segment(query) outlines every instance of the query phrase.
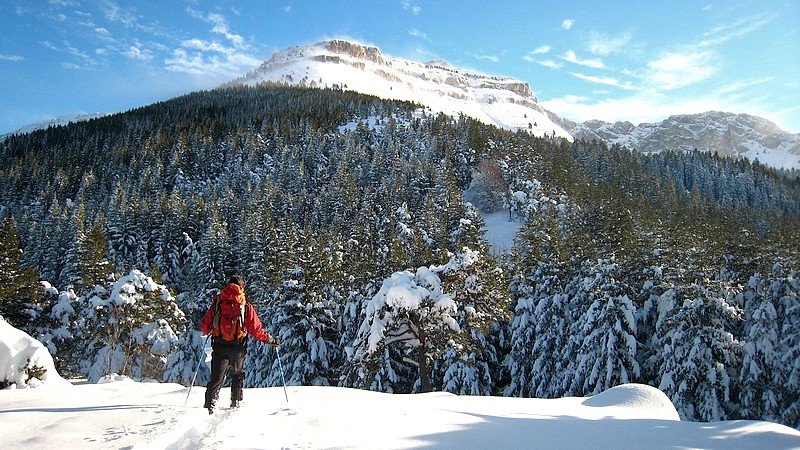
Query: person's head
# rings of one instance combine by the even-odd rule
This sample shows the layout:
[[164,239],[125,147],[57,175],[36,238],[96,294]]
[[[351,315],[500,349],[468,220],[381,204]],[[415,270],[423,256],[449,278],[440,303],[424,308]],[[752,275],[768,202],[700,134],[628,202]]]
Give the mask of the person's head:
[[244,288],[245,284],[242,276],[238,275],[234,275],[232,276],[231,276],[228,282],[230,284],[234,284]]

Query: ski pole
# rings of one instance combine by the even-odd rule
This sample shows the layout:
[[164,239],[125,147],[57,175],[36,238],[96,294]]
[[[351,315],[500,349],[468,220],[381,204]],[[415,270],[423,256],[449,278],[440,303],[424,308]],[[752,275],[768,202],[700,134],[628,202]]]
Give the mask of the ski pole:
[[288,404],[288,396],[286,388],[286,384],[284,374],[280,357],[279,349],[277,346],[273,348],[275,348],[280,372],[286,401]]
[[192,388],[195,382],[197,374],[199,370],[200,365],[204,360],[203,355],[206,347],[211,336],[210,333],[205,340],[202,348],[201,349],[201,353],[198,357],[198,363],[195,369],[191,383],[189,387],[189,392],[188,390],[184,407],[188,402],[189,397]]

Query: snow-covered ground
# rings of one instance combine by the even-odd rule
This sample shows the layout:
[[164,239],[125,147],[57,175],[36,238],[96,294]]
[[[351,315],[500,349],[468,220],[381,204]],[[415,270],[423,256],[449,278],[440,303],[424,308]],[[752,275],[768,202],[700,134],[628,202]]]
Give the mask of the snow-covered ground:
[[486,227],[485,237],[490,246],[490,250],[493,255],[498,255],[508,250],[512,247],[514,238],[521,225],[519,221],[515,220],[509,220],[509,212],[507,209],[496,212],[482,214]]
[[[681,422],[665,394],[653,388],[640,385],[623,385],[590,398],[537,399],[457,396],[444,393],[396,395],[333,387],[289,387],[287,403],[282,388],[245,389],[245,404],[237,410],[220,410],[210,417],[202,407],[204,387],[194,387],[186,407],[187,389],[177,384],[139,383],[126,379],[100,384],[81,384],[68,387],[0,390],[0,433],[4,448],[58,449],[78,448],[201,449],[236,448],[282,449],[337,448],[363,449],[390,448],[610,448],[690,448],[763,449],[800,448],[800,432],[781,425],[766,422],[736,421],[713,423]],[[228,389],[222,389],[221,398],[227,399]]]
[[[778,424],[754,421],[735,421],[712,423],[682,422],[666,395],[654,388],[637,384],[621,385],[590,398],[535,399],[498,397],[458,396],[445,393],[397,395],[334,387],[281,387],[245,389],[243,406],[235,410],[219,409],[211,416],[202,408],[204,387],[189,389],[177,384],[136,382],[114,375],[97,383],[68,383],[56,374],[46,350],[25,334],[0,320],[0,365],[8,381],[15,380],[11,389],[0,390],[0,441],[6,449],[93,449],[97,448],[152,449],[208,449],[231,448],[273,449],[326,449],[481,448],[649,448],[678,448],[775,449],[800,448],[800,432]],[[45,381],[26,380],[20,361],[26,358],[47,369],[49,375]],[[231,393],[225,387],[220,396],[223,405]]]

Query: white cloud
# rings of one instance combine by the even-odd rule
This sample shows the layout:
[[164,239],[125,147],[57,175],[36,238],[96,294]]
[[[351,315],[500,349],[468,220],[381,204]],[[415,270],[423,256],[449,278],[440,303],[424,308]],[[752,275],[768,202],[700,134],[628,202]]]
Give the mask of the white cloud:
[[647,76],[648,82],[658,89],[670,90],[691,85],[709,78],[716,72],[711,61],[713,54],[707,51],[703,52],[690,52],[683,53],[668,52],[656,60],[652,61],[647,64],[649,72]]
[[217,42],[212,42],[199,39],[191,39],[182,42],[182,46],[174,50],[171,58],[165,60],[166,68],[171,71],[195,74],[201,74],[218,77],[233,77],[241,74],[261,63],[261,60],[248,54],[241,52],[234,48],[225,46]]
[[79,6],[79,3],[74,1],[60,0],[48,0],[48,3],[54,6],[61,7],[75,7]]
[[539,47],[538,47],[530,52],[528,53],[534,55],[544,54],[548,53],[551,49],[551,47],[547,45],[543,45]]
[[632,90],[637,89],[629,82],[624,83],[614,78],[610,77],[598,77],[581,74],[572,72],[571,75],[584,80],[594,83],[608,85],[617,87],[628,90]]
[[565,29],[566,30],[570,30],[574,24],[574,20],[570,19],[566,19],[562,21],[561,28]]
[[130,46],[128,50],[121,53],[128,58],[135,60],[144,61],[149,61],[153,59],[152,53],[146,49],[142,49],[138,42],[137,44]]
[[626,32],[617,36],[610,36],[593,30],[590,34],[588,45],[589,51],[593,54],[603,56],[607,56],[621,51],[628,45],[632,38],[631,34]]
[[546,54],[551,51],[551,47],[547,45],[542,45],[532,50],[527,54],[522,57],[522,59],[529,62],[533,62],[554,69],[560,69],[562,65],[550,59],[544,60],[539,60],[537,56]]
[[562,68],[562,64],[559,63],[555,61],[548,59],[549,60],[539,61],[535,61],[539,64],[546,67],[553,69],[558,69]]
[[15,62],[24,60],[24,57],[17,55],[8,55],[0,54],[0,61],[10,61]]
[[172,50],[172,55],[164,60],[167,70],[217,78],[223,80],[240,75],[261,63],[260,59],[251,55],[252,47],[246,43],[242,36],[231,31],[224,16],[217,13],[203,14],[188,7],[187,11],[192,17],[212,25],[211,32],[224,37],[227,42],[197,38],[188,39],[181,41],[180,47]]
[[566,52],[561,58],[566,61],[576,64],[593,68],[597,68],[599,69],[605,67],[602,60],[596,59],[579,59],[574,51],[570,50]]
[[719,94],[730,94],[738,92],[748,87],[754,86],[766,83],[774,80],[774,77],[763,77],[765,78],[743,80],[737,81],[721,87],[716,91]]
[[113,41],[112,35],[111,34],[109,30],[103,27],[97,27],[94,31],[100,39],[109,41]]
[[740,19],[733,23],[721,25],[714,28],[704,34],[708,39],[702,41],[699,45],[706,47],[721,44],[738,37],[740,37],[756,30],[766,25],[773,20],[774,16],[759,15],[757,16]]
[[234,47],[240,48],[244,47],[244,39],[241,35],[235,34],[230,32],[228,26],[226,19],[220,14],[208,14],[207,20],[214,24],[212,32],[220,34],[233,43]]
[[424,32],[415,28],[409,31],[409,35],[416,37],[421,38],[425,40],[429,40],[427,34]]
[[475,58],[483,60],[487,60],[493,62],[499,62],[500,58],[496,56],[490,55],[474,55]]
[[410,11],[415,15],[419,15],[421,11],[421,7],[417,4],[413,4],[410,0],[401,0],[401,5],[403,9]]
[[104,12],[105,18],[111,22],[123,24],[126,28],[131,28],[137,26],[137,19],[135,14],[128,10],[124,10],[115,2],[111,0],[106,0],[104,3]]

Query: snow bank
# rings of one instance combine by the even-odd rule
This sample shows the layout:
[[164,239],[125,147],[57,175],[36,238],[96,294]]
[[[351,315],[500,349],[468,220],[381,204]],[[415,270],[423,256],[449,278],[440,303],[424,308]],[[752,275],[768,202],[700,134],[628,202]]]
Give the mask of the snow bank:
[[5,383],[14,388],[37,387],[43,382],[47,384],[70,385],[68,381],[64,380],[56,371],[52,357],[44,345],[26,333],[13,327],[0,316],[0,383]]
[[583,406],[596,407],[611,407],[628,408],[634,410],[639,414],[646,413],[648,417],[666,420],[680,420],[679,414],[666,394],[656,388],[641,384],[626,384],[615,387],[589,398],[582,402]]

